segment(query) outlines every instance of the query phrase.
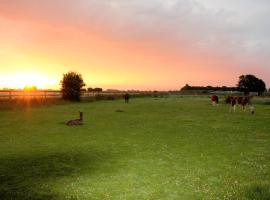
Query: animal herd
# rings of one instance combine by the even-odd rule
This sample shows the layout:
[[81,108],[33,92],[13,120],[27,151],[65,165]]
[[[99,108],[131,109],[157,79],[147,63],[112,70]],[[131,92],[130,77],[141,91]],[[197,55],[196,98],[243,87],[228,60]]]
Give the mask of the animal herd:
[[[245,112],[247,106],[251,112],[251,114],[254,114],[255,112],[255,108],[251,103],[251,96],[229,96],[225,98],[225,102],[230,105],[229,113],[230,112],[236,112],[236,109],[237,105],[240,105]],[[219,103],[219,97],[217,95],[213,95],[211,98],[212,104],[214,106],[218,105]]]
[[[79,125],[83,125],[83,112],[79,112],[79,117],[80,115],[79,119],[77,119],[69,120],[67,123],[66,121],[66,125],[71,126]],[[129,103],[130,96],[127,92],[123,97],[124,97],[125,103]]]
[[[226,103],[230,105],[230,112],[236,112],[236,106],[239,105],[241,106],[243,110],[246,110],[246,107],[249,107],[251,114],[253,114],[255,113],[255,109],[253,105],[251,103],[251,97],[249,96],[228,96],[225,100]],[[83,125],[83,112],[79,112],[80,117],[79,118],[79,119],[70,120],[65,124],[69,126],[79,125]],[[211,98],[212,105],[215,106],[219,105],[219,98],[217,95],[213,95]],[[124,97],[125,103],[129,103],[130,96],[129,94],[125,94]]]

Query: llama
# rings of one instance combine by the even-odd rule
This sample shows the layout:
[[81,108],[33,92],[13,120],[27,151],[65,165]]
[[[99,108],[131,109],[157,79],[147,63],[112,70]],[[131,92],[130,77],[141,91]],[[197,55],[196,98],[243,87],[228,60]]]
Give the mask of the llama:
[[255,113],[255,107],[252,105],[250,105],[249,108],[251,112],[252,115],[256,114]]
[[125,103],[129,103],[129,101],[130,95],[127,93],[124,95]]
[[79,112],[80,116],[80,118],[78,119],[71,120],[66,123],[68,126],[79,125],[83,125],[83,112]]
[[254,106],[250,104],[250,101],[251,97],[246,97],[248,96],[243,97],[239,96],[241,97],[228,96],[226,99],[226,103],[230,104],[231,105],[230,108],[230,112],[235,112],[236,110],[236,106],[237,104],[241,105],[244,111],[246,110],[246,106],[248,106],[250,111],[251,111],[251,114],[254,114],[255,112],[255,108]]
[[213,95],[211,98],[212,104],[213,106],[217,106],[219,102],[219,99],[217,95]]
[[227,96],[225,100],[226,103],[229,104],[230,104],[230,108],[229,112],[231,113],[232,111],[235,112],[236,111],[237,97],[231,96]]
[[237,100],[238,104],[241,105],[242,105],[243,110],[246,110],[246,106],[250,103],[250,97],[244,96],[246,97],[238,97]]

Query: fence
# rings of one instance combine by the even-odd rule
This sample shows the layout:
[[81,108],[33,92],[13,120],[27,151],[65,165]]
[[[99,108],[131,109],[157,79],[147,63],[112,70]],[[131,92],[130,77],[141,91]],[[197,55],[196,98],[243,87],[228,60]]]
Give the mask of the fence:
[[[10,99],[8,100],[17,99],[21,99],[38,98],[49,99],[53,98],[58,99],[62,96],[60,91],[56,90],[42,90],[32,91],[14,90],[0,90],[0,100],[3,99]],[[124,92],[83,92],[82,94],[82,98],[88,98],[100,96],[118,96],[123,95],[126,93]],[[133,95],[141,95],[145,93],[137,92],[131,92],[128,94]]]
[[0,90],[0,99],[16,99],[33,98],[61,98],[61,94],[60,91],[32,91],[14,90]]

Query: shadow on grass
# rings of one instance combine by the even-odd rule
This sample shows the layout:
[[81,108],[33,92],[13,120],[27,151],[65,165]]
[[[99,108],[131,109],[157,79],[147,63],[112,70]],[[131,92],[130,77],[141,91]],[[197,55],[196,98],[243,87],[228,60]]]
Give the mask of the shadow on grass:
[[114,111],[116,112],[118,112],[121,113],[125,111],[118,109],[116,110]]
[[251,187],[247,189],[246,189],[245,193],[245,197],[248,199],[253,200],[270,200],[270,187],[268,186],[262,186],[256,185]]
[[[61,196],[53,189],[53,183],[54,183],[62,178],[69,177],[71,181],[85,173],[91,174],[97,173],[97,170],[103,162],[108,162],[110,155],[101,156],[104,155],[100,152],[93,155],[72,154],[56,154],[45,156],[34,156],[0,159],[0,200],[49,200],[56,200],[65,199],[65,197]],[[75,197],[69,196],[68,199],[76,199]]]

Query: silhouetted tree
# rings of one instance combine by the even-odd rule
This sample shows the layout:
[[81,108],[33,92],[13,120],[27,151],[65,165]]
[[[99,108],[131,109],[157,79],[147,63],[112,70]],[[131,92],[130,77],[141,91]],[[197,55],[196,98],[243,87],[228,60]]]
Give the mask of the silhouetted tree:
[[89,93],[90,92],[102,92],[104,90],[101,88],[91,88],[91,87],[87,89]]
[[239,80],[237,86],[238,87],[240,91],[245,92],[243,93],[248,94],[250,92],[258,92],[258,95],[260,95],[264,92],[266,91],[266,86],[263,80],[260,79],[253,75],[249,74],[247,75],[241,75],[239,78]]
[[87,89],[88,92],[93,92],[94,90],[94,89],[90,87],[88,88]]
[[191,86],[187,84],[185,86],[181,88],[181,91],[237,91],[238,88],[236,87],[230,87],[224,86],[220,87],[216,86],[217,87],[211,86]]
[[185,86],[180,89],[180,91],[189,90],[192,88],[192,87],[187,84]]
[[102,92],[104,90],[101,88],[94,88],[94,91],[97,92]]
[[76,101],[80,101],[81,97],[82,88],[86,85],[85,84],[81,75],[75,72],[67,72],[69,73],[63,74],[63,78],[61,82],[61,90],[63,99],[67,100]]

